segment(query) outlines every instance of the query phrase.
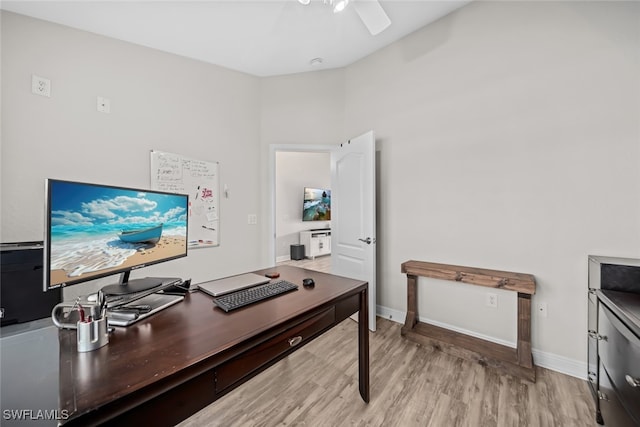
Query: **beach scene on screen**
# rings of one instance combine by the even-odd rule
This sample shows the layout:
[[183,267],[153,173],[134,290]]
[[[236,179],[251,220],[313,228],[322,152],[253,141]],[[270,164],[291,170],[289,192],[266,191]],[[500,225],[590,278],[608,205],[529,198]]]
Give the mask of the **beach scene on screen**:
[[153,263],[159,260],[179,256],[186,251],[187,227],[187,213],[184,196],[106,187],[66,182],[52,182],[50,206],[50,267],[52,284],[63,283],[82,277],[105,274],[110,271],[138,265]]

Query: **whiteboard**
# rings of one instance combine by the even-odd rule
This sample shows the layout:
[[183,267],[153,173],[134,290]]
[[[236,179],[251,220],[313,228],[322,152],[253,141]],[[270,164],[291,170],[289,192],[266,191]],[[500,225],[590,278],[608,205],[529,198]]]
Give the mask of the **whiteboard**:
[[186,194],[189,196],[188,231],[189,248],[219,246],[219,188],[219,163],[188,158],[181,155],[152,150],[150,156],[151,188],[166,192]]

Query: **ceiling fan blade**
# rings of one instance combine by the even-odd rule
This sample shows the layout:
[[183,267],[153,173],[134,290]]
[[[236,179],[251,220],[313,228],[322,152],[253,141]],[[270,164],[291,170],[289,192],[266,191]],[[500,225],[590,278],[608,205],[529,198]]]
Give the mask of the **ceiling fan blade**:
[[378,1],[376,0],[357,0],[352,3],[355,10],[372,35],[376,35],[385,30],[391,23],[389,18]]

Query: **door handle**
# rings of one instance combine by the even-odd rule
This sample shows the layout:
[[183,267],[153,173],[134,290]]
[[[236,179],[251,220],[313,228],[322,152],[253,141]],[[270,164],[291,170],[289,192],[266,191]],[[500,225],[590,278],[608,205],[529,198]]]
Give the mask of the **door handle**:
[[363,242],[367,244],[371,244],[372,243],[372,239],[369,237],[365,238],[367,239],[358,239],[358,240]]

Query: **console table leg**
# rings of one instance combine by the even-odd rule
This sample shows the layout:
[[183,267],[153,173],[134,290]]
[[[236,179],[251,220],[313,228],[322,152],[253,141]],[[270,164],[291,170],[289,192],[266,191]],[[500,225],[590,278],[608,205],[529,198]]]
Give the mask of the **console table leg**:
[[418,322],[417,294],[417,283],[418,277],[414,275],[407,274],[407,312],[404,325],[401,330],[401,332],[403,335],[407,332],[411,331],[415,327]]
[[517,307],[518,315],[517,348],[518,365],[528,368],[533,368],[531,337],[531,295],[522,293],[518,293]]

